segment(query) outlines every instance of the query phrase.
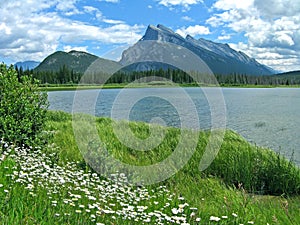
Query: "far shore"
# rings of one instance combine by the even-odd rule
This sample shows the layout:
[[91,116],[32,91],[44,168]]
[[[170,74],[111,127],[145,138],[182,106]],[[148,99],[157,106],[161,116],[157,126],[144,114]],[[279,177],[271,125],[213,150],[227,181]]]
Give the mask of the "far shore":
[[112,89],[133,88],[165,88],[188,87],[210,87],[233,88],[299,88],[300,86],[300,85],[246,85],[224,84],[217,85],[211,84],[212,85],[205,84],[201,84],[199,85],[195,83],[189,84],[176,84],[168,82],[151,82],[149,83],[133,83],[127,84],[129,83],[111,84],[100,85],[94,84],[69,84],[55,85],[51,84],[47,85],[41,85],[39,89],[42,91],[48,91],[46,92],[55,91],[72,91],[79,90],[102,89]]

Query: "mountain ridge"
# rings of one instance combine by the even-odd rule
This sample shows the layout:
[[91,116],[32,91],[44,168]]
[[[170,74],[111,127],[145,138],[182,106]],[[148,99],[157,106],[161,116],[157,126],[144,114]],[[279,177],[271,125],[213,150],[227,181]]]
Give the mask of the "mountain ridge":
[[[134,58],[134,54],[137,52],[141,52],[141,43],[148,41],[156,41],[174,44],[180,46],[184,47],[192,52],[201,58],[214,73],[223,75],[236,73],[240,74],[253,75],[270,75],[275,73],[274,70],[264,65],[259,63],[253,58],[251,58],[243,52],[234,50],[227,44],[218,43],[208,40],[201,38],[197,40],[190,35],[188,35],[184,38],[170,29],[160,24],[156,25],[158,26],[149,25],[146,31],[144,36],[133,46],[123,52],[123,56],[120,62],[123,63],[129,60],[127,58]],[[167,52],[164,54],[172,54],[172,52]],[[137,48],[138,44],[140,49],[138,50]],[[152,48],[151,51],[155,51]],[[161,51],[158,48],[157,51]],[[154,68],[148,68],[151,69],[156,69]],[[146,52],[143,54],[147,54]]]
[[[97,59],[102,66],[97,67],[100,69],[106,65],[109,65],[109,69],[113,67],[120,68],[125,67],[125,70],[130,71],[157,70],[161,68],[166,69],[168,62],[164,63],[163,59],[170,57],[174,53],[170,47],[163,49],[161,43],[169,44],[175,46],[181,46],[194,54],[201,59],[214,74],[227,75],[232,74],[255,75],[268,75],[275,74],[275,71],[268,67],[258,62],[243,52],[234,50],[227,44],[218,43],[208,40],[202,38],[196,39],[190,35],[188,35],[184,38],[166,26],[159,24],[157,26],[149,25],[143,37],[135,44],[124,51],[123,52],[120,61],[107,60],[86,52],[75,51],[75,50],[68,52],[58,51],[45,58],[35,69],[35,71],[51,71],[57,72],[65,65],[70,70],[80,73],[84,73]],[[139,62],[137,57],[145,59],[149,58],[150,53],[153,57],[151,62]],[[152,40],[154,44],[150,44]],[[183,63],[178,61],[178,64]],[[187,64],[189,63],[187,59]]]
[[31,60],[27,60],[29,61],[17,62],[15,63],[14,66],[20,69],[21,67],[24,70],[29,70],[34,69],[41,63],[36,61]]
[[67,66],[69,70],[73,70],[76,72],[80,73],[84,73],[85,70],[87,70],[91,63],[92,63],[99,58],[99,57],[86,52],[71,50],[73,51],[67,52],[61,51],[57,51],[46,57],[35,69],[35,71],[39,71],[48,72],[46,71],[56,72],[60,70],[63,66]]

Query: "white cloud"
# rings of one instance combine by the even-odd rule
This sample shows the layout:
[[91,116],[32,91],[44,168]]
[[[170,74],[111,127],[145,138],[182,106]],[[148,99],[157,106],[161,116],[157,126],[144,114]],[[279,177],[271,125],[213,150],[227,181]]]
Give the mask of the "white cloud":
[[69,16],[77,14],[81,14],[81,13],[77,8],[75,5],[77,1],[78,0],[65,0],[63,1],[59,1],[56,6],[56,9],[60,11],[64,12],[65,15]]
[[239,0],[241,1],[233,0],[219,0],[215,3],[214,3],[213,7],[217,9],[225,10],[236,9],[247,9],[253,5],[254,1],[255,0]]
[[223,36],[219,36],[218,39],[219,40],[227,40],[231,39],[231,36],[229,35],[221,35]]
[[160,5],[164,5],[164,6],[172,8],[174,6],[182,6],[187,9],[189,9],[189,6],[192,5],[198,4],[203,2],[203,0],[155,0],[158,1]]
[[194,21],[191,17],[187,16],[183,16],[181,19],[185,21],[192,22]]
[[99,12],[100,11],[96,8],[92,6],[84,6],[83,8],[86,13],[90,13],[91,14],[95,12]]
[[103,2],[116,3],[120,2],[118,1],[120,0],[99,0],[97,1]]
[[280,44],[288,46],[294,46],[295,44],[295,43],[290,35],[286,32],[276,32],[275,34],[275,38],[274,36],[275,40],[273,41],[278,41]]
[[125,24],[125,22],[120,20],[105,19],[103,19],[103,22],[110,24]]
[[184,37],[189,34],[189,35],[194,36],[201,35],[205,35],[210,34],[209,28],[208,28],[204,26],[198,25],[194,25],[196,26],[190,26],[186,28],[184,27],[177,30],[176,29],[176,33],[177,33],[182,36]]
[[[276,69],[281,69],[289,70],[297,68],[299,69],[300,61],[300,31],[300,4],[292,0],[266,0],[262,1],[258,0],[245,0],[241,1],[229,0],[217,0],[213,5],[214,15],[206,21],[210,26],[217,28],[227,28],[238,33],[242,33],[243,32],[248,40],[246,46],[238,45],[239,49],[247,53],[251,56],[268,65]],[[279,56],[275,59],[267,57],[271,56],[274,57],[274,55]],[[224,35],[219,37],[223,38]]]
[[87,51],[88,47],[88,46],[77,47],[73,47],[69,45],[65,46],[63,48],[65,52],[69,52],[73,50],[85,52],[89,52]]
[[[30,1],[32,0],[16,0],[14,1],[9,1],[0,7],[1,22],[0,23],[0,58],[6,58],[10,61],[41,60],[58,49],[59,46],[69,45],[74,46],[80,46],[85,42],[93,42],[99,45],[104,44],[132,44],[141,38],[140,32],[145,28],[139,25],[129,25],[116,20],[110,20],[101,16],[102,21],[110,22],[104,26],[106,27],[90,25],[86,23],[66,18],[61,16],[57,8],[59,0],[48,1],[44,0]],[[83,12],[90,13],[102,13],[95,8],[85,7]],[[60,10],[67,9],[71,9],[65,5],[59,5]],[[54,12],[52,9],[56,9]]]
[[254,2],[254,6],[260,11],[261,15],[262,15],[269,18],[273,18],[285,16],[293,16],[298,14],[299,16],[300,10],[300,6],[299,1],[295,0],[255,0]]

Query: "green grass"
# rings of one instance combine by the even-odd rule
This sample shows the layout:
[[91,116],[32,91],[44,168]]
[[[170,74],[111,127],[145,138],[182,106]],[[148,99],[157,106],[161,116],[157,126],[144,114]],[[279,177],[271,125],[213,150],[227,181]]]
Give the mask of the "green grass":
[[[186,165],[179,171],[167,180],[150,186],[135,187],[127,184],[126,179],[119,175],[112,180],[108,180],[95,174],[86,164],[76,144],[73,132],[71,115],[61,112],[49,112],[47,124],[47,133],[51,135],[48,148],[32,151],[23,151],[5,146],[0,144],[1,155],[6,158],[0,161],[0,221],[4,224],[94,224],[98,223],[111,224],[142,224],[146,218],[150,218],[150,224],[159,224],[159,218],[164,218],[160,224],[167,224],[167,218],[184,217],[186,222],[192,224],[247,224],[252,221],[256,224],[299,224],[300,218],[300,199],[299,195],[300,181],[300,173],[297,167],[272,151],[251,145],[235,132],[227,131],[220,151],[216,159],[204,173],[199,171],[199,163],[210,134],[203,131],[199,132],[199,141],[195,153]],[[128,164],[141,165],[149,165],[162,160],[171,154],[179,141],[180,130],[172,128],[155,127],[165,132],[165,139],[152,151],[139,151],[131,149],[123,145],[114,134],[112,125],[124,126],[124,122],[118,122],[105,118],[96,118],[98,133],[109,152],[115,157]],[[149,124],[137,122],[131,122],[129,126],[136,136],[142,139],[149,137],[151,128]],[[132,211],[125,213],[126,203],[133,207]],[[212,216],[220,218],[219,222],[212,221]],[[175,215],[172,210],[184,210]],[[97,151],[97,146],[90,145],[91,149]],[[96,204],[96,208],[88,209],[91,204]],[[136,206],[145,206],[144,211]],[[90,196],[94,196],[97,200],[91,200]],[[196,218],[201,218],[201,222],[196,222]],[[81,195],[78,199],[72,195]]]
[[[38,90],[45,91],[72,91],[79,90],[100,89],[119,89],[126,88],[128,84],[129,83],[121,83],[119,84],[115,83],[115,84],[95,85],[85,85],[81,84],[81,85],[74,84],[66,85],[68,84],[57,85],[51,84],[45,85],[41,85]],[[130,88],[148,88],[155,87],[153,88],[175,87],[199,87],[199,85],[195,83],[178,84],[178,86],[175,86],[174,84],[167,82],[154,82],[150,83],[142,83],[130,84]],[[228,84],[220,84],[220,87],[241,88],[299,88],[300,86],[300,85],[250,85]],[[216,87],[217,85],[200,84],[200,87]]]

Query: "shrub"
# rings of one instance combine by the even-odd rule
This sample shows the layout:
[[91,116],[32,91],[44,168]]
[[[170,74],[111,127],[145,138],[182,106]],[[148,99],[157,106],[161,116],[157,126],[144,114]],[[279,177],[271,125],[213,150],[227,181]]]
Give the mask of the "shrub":
[[38,81],[28,76],[24,76],[18,79],[18,75],[13,66],[7,67],[3,62],[0,66],[0,136],[4,141],[13,143],[19,146],[23,145],[23,144],[27,146],[36,144],[40,139],[43,129],[48,105],[46,93],[39,92],[38,87]]

